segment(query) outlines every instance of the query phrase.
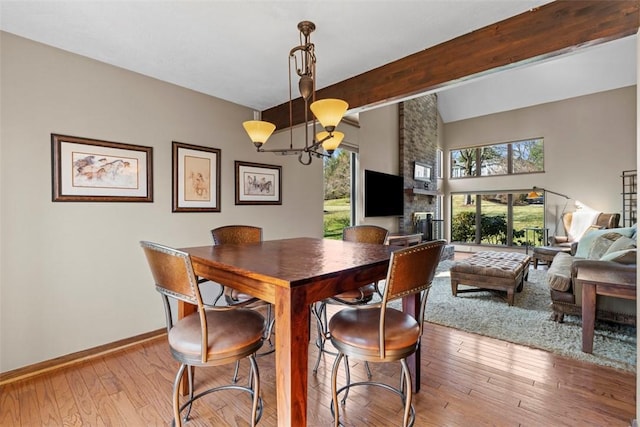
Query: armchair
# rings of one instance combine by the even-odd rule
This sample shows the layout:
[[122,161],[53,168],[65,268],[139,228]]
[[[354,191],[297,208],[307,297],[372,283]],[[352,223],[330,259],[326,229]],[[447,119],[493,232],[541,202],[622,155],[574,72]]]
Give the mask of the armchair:
[[574,216],[574,212],[567,212],[562,215],[562,223],[564,227],[565,235],[557,235],[549,237],[549,246],[553,247],[557,247],[559,251],[564,251],[569,252],[573,255],[576,251],[577,245],[584,232],[589,228],[607,229],[614,228],[618,228],[620,217],[620,213],[599,213],[594,223],[586,227],[582,228],[577,227],[573,222]]

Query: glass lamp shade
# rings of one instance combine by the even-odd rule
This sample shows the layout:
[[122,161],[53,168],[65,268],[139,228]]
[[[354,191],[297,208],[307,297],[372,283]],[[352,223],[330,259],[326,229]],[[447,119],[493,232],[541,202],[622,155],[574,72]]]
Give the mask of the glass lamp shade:
[[[322,143],[324,150],[331,154],[337,148],[344,138],[344,133],[335,131],[337,132],[333,132],[333,137],[326,140]],[[325,131],[317,133],[316,137],[318,141],[321,141],[329,135],[329,133]]]
[[536,198],[541,197],[536,191],[533,191],[529,192],[526,198],[527,199],[532,199]]
[[250,138],[254,144],[264,144],[268,139],[274,131],[276,126],[270,122],[262,121],[252,120],[243,122],[243,126]]
[[335,129],[348,109],[348,102],[338,99],[333,99],[329,98],[313,102],[310,106],[311,110],[323,127],[323,128],[331,130]]

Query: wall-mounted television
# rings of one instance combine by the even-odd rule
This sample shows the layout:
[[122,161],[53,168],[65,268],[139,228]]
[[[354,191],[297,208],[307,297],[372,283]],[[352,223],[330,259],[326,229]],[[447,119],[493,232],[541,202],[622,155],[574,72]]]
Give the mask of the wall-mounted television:
[[369,170],[364,170],[364,217],[371,217],[394,216],[402,216],[404,213],[404,178],[400,176]]
[[429,165],[416,161],[414,164],[414,180],[427,182],[431,182],[431,168]]

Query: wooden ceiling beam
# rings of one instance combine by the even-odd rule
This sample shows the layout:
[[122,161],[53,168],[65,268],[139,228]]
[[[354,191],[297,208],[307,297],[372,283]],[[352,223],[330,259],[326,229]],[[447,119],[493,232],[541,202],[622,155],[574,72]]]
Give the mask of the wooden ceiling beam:
[[[484,73],[493,72],[567,53],[588,46],[595,45],[635,34],[640,26],[640,4],[637,0],[573,1],[556,1],[464,35],[324,88],[317,91],[317,99],[338,98],[348,101],[351,111],[397,101],[475,77]],[[277,129],[289,128],[289,106],[288,102],[261,112],[263,119],[276,124]],[[300,98],[293,101],[293,125],[304,123],[304,105]]]

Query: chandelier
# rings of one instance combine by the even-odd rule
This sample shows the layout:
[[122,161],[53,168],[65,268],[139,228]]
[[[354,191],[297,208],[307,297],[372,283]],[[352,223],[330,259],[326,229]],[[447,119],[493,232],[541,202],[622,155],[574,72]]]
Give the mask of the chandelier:
[[[348,108],[348,103],[339,99],[328,99],[316,100],[315,73],[316,59],[314,45],[310,40],[310,35],[315,29],[315,24],[309,21],[301,21],[297,27],[300,33],[300,45],[293,47],[289,54],[289,118],[290,144],[289,148],[264,149],[263,146],[274,131],[276,127],[273,123],[259,120],[244,121],[243,125],[258,152],[270,152],[283,155],[298,155],[298,160],[305,165],[309,165],[314,157],[320,158],[331,156],[344,137],[343,133],[335,130]],[[299,77],[298,88],[304,103],[304,126],[305,134],[304,147],[294,148],[293,143],[293,114],[292,91],[292,65]],[[309,134],[310,126],[315,133],[316,127],[316,118],[323,129],[310,139]],[[313,114],[313,119],[309,117],[309,108]]]

